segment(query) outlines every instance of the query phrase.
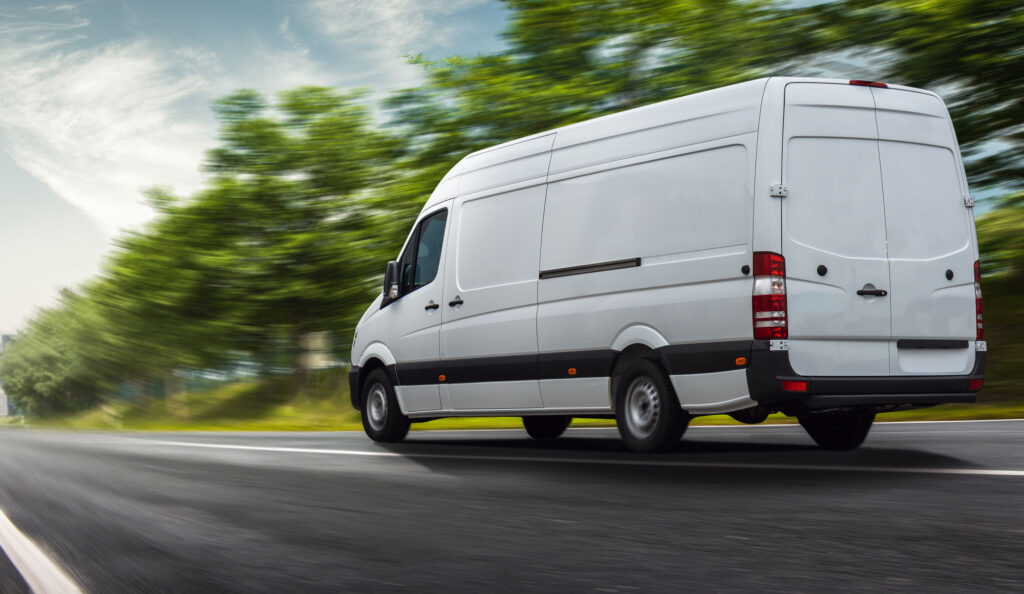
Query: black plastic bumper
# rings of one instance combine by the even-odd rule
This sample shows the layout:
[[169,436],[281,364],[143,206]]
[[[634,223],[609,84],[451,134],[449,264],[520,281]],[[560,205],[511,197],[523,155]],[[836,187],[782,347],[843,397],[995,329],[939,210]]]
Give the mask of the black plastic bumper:
[[[869,406],[929,405],[959,402],[975,402],[977,390],[969,390],[970,381],[983,379],[986,352],[977,351],[974,367],[970,374],[950,376],[810,377],[797,375],[790,364],[788,350],[771,351],[769,341],[754,341],[751,350],[750,364],[747,368],[747,377],[751,398],[760,403],[772,405],[779,404],[781,408],[823,409],[840,407]],[[782,386],[783,381],[806,382],[806,391],[785,391]]]
[[348,374],[348,379],[350,391],[350,396],[352,405],[355,410],[361,410],[361,402],[359,381],[360,381],[360,366],[352,366]]

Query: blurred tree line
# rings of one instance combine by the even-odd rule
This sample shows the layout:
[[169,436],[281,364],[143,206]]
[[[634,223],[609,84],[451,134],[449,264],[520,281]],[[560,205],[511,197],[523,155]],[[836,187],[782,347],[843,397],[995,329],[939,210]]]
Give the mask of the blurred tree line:
[[[126,381],[192,371],[245,369],[260,375],[291,373],[301,382],[301,337],[314,331],[330,331],[337,358],[345,359],[353,326],[378,289],[384,262],[396,256],[412,220],[438,180],[466,153],[507,140],[616,111],[768,75],[819,74],[820,64],[838,61],[875,79],[936,89],[949,103],[973,184],[1012,192],[1023,187],[1024,156],[1024,6],[1015,0],[848,0],[814,4],[752,0],[505,0],[509,13],[503,52],[439,60],[411,57],[426,73],[423,85],[393,93],[380,105],[384,117],[375,119],[365,92],[303,86],[269,100],[254,91],[238,91],[213,106],[220,125],[219,144],[206,155],[207,188],[186,199],[155,188],[147,194],[158,215],[147,227],[121,237],[99,276],[76,292],[65,291],[58,306],[41,311],[0,358],[0,381],[22,411],[44,415],[88,407]],[[1024,278],[1024,198],[1018,193],[978,220],[987,267]]]

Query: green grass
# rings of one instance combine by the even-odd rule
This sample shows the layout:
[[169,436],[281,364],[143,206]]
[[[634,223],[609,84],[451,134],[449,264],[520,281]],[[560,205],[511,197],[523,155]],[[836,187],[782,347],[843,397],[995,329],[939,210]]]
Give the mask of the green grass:
[[183,430],[324,430],[353,429],[359,427],[359,414],[349,406],[347,389],[338,385],[337,378],[330,378],[324,387],[301,390],[296,396],[289,380],[276,378],[233,383],[199,391],[182,393],[165,398],[146,398],[136,401],[113,401],[82,413],[46,419],[30,419],[29,425],[73,429],[115,429],[160,431]]

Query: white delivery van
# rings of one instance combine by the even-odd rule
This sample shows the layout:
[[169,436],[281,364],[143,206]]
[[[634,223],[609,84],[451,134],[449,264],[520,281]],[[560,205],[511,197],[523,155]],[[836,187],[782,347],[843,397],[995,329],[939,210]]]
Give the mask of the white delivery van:
[[351,395],[371,439],[400,441],[413,421],[456,416],[521,416],[530,436],[549,439],[562,433],[573,417],[614,417],[627,447],[638,452],[671,448],[694,415],[729,413],[742,422],[760,422],[773,410],[796,416],[820,447],[854,449],[863,441],[877,412],[973,400],[982,383],[985,356],[976,236],[970,195],[953,127],[941,98],[927,91],[875,82],[771,77],[675,99],[519,139],[466,156],[445,176],[425,204],[397,261],[387,265],[383,294],[372,303],[357,326],[352,352]]

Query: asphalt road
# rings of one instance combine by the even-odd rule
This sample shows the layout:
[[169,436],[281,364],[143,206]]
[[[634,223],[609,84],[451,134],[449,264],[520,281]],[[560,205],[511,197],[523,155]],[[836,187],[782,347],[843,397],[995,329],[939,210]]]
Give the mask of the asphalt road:
[[[1024,421],[877,424],[862,449],[847,453],[820,452],[797,426],[692,427],[676,452],[652,457],[626,454],[613,430],[577,429],[551,442],[530,441],[523,432],[414,432],[406,443],[384,448],[355,433],[275,434],[178,433],[138,434],[63,433],[13,429],[0,431],[0,509],[86,592],[541,591],[578,592],[731,591],[1024,591]],[[0,592],[26,591],[17,573],[0,554]]]

